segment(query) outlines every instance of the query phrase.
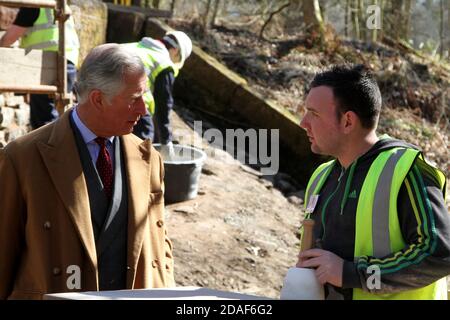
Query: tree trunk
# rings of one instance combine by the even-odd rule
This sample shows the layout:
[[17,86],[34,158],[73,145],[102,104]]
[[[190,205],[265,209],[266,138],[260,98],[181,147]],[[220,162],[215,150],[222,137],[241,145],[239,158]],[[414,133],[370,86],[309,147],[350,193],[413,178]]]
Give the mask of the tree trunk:
[[345,22],[344,33],[345,37],[348,37],[348,20],[351,7],[350,2],[350,0],[346,0],[345,11]]
[[405,0],[404,4],[403,19],[402,27],[403,25],[401,38],[407,41],[409,40],[410,32],[411,14],[412,4],[411,0]]
[[[404,0],[391,0],[392,2],[392,9],[390,13],[390,30],[392,30],[395,39],[398,40],[402,37],[404,26],[403,27],[404,17],[404,13],[402,9],[404,5]],[[397,26],[398,22],[400,22],[400,26]]]
[[213,15],[210,22],[210,26],[211,28],[215,26],[216,24],[216,20],[220,5],[221,0],[215,0],[215,3],[213,11]]
[[321,41],[324,39],[325,31],[324,23],[322,18],[321,11],[318,0],[303,0],[303,7],[302,5],[303,12],[303,16],[306,27],[307,32],[314,32],[319,36]]
[[360,27],[358,11],[358,0],[354,0],[353,3],[351,11],[353,26],[354,33],[354,37],[358,40],[362,39],[361,38]]
[[[378,29],[373,27],[372,32],[371,38],[372,42],[376,42],[378,38]],[[373,5],[378,6],[380,5],[378,0],[373,0]]]
[[170,9],[171,12],[173,17],[175,14],[175,9],[177,1],[178,0],[172,0],[171,2]]
[[364,0],[358,0],[358,18],[360,25],[360,29],[361,39],[364,41],[368,40],[367,39],[367,32],[366,21],[365,16],[366,18],[365,5]]
[[383,38],[385,26],[384,22],[386,21],[384,20],[385,12],[384,14],[386,3],[387,0],[380,0],[380,13],[381,29],[377,31],[378,35],[378,39],[382,40]]
[[450,62],[450,0],[447,0],[447,22],[446,35],[447,43],[446,48],[448,56],[447,57],[449,60]]
[[212,0],[208,0],[206,6],[206,10],[204,14],[203,21],[203,27],[205,31],[207,30],[209,26],[208,22],[208,18],[211,6],[211,4]]
[[440,0],[440,15],[439,13],[440,19],[440,48],[439,52],[440,56],[440,59],[443,59],[444,53],[445,42],[444,31],[444,0]]

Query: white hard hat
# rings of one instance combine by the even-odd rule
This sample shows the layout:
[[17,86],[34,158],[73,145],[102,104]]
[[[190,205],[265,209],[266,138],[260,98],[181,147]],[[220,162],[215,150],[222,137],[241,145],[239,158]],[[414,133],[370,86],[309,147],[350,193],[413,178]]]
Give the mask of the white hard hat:
[[190,38],[184,32],[180,31],[169,31],[165,34],[167,35],[172,35],[176,40],[179,46],[180,53],[181,57],[181,61],[180,62],[176,64],[179,69],[181,69],[184,64],[185,60],[189,57],[192,51],[192,42]]

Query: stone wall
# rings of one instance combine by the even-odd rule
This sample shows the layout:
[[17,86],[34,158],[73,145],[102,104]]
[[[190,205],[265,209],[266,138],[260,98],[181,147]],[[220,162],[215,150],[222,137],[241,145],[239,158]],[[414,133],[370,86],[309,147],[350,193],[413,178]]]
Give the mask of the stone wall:
[[80,54],[78,66],[80,66],[83,60],[91,49],[96,46],[106,42],[106,33],[108,17],[108,12],[106,4],[99,0],[69,0],[70,5],[75,24],[75,28],[77,32],[80,42]]
[[8,143],[30,131],[29,122],[29,106],[25,99],[25,95],[16,95],[12,93],[0,93],[0,147],[4,147]]

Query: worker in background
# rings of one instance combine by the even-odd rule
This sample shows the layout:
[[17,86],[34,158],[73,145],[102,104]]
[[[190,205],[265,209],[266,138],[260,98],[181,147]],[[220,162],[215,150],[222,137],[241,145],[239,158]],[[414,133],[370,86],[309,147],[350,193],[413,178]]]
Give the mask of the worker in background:
[[190,56],[192,49],[192,43],[190,39],[184,32],[178,31],[168,31],[162,39],[158,40],[148,37],[144,37],[140,42],[124,44],[125,47],[129,48],[138,54],[141,58],[147,70],[149,92],[147,92],[144,98],[148,111],[146,115],[142,117],[134,128],[133,133],[143,139],[150,139],[154,142],[161,143],[161,147],[160,151],[164,158],[170,158],[173,154],[172,134],[170,124],[170,113],[174,105],[173,92],[174,82],[186,59]]
[[[59,33],[57,24],[55,21],[54,10],[47,8],[20,8],[16,19],[0,40],[0,47],[9,47],[20,38],[20,47],[26,49],[39,49],[45,51],[58,51],[58,43]],[[32,129],[36,129],[44,125],[57,119],[58,115],[53,99],[46,94],[30,94],[30,122]],[[74,22],[72,16],[65,22],[66,42],[67,72],[67,91],[71,93],[76,76],[76,66],[78,62],[79,48],[79,40],[74,27]]]
[[446,178],[440,170],[427,163],[419,150],[408,143],[385,136],[378,137],[376,133],[382,102],[379,88],[372,74],[363,65],[353,66],[339,66],[317,75],[312,82],[306,100],[306,112],[300,124],[310,140],[312,153],[333,156],[334,159],[319,166],[312,175],[308,184],[305,197],[306,215],[315,221],[314,231],[317,247],[300,253],[297,266],[303,268],[313,268],[320,283],[325,284],[330,299],[447,299],[447,289],[446,276],[450,274],[450,217],[445,204],[445,190]]

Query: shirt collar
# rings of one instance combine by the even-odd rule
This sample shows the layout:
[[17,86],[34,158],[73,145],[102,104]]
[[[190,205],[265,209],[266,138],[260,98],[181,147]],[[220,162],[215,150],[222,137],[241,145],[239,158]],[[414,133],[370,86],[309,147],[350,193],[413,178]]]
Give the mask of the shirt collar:
[[[79,117],[77,112],[77,108],[75,107],[72,113],[72,116],[75,124],[79,130],[85,143],[87,144],[93,142],[97,137],[82,121]],[[111,143],[113,143],[114,137],[115,136],[110,136],[112,137],[106,137],[107,140]]]

